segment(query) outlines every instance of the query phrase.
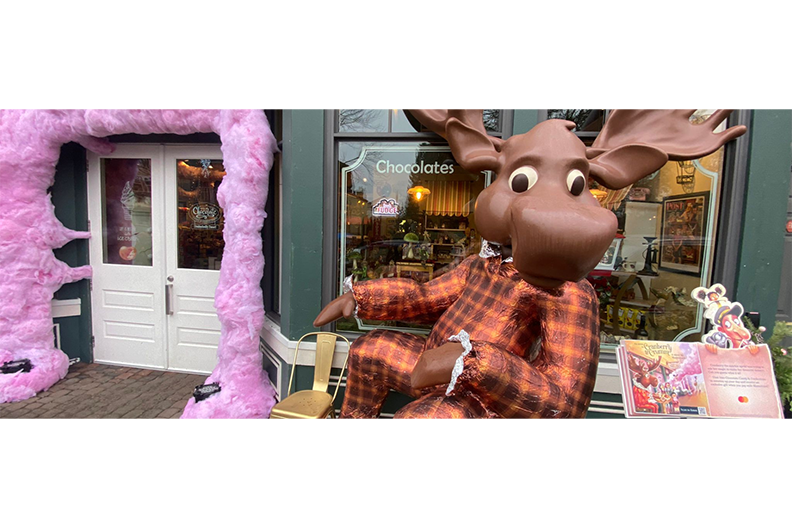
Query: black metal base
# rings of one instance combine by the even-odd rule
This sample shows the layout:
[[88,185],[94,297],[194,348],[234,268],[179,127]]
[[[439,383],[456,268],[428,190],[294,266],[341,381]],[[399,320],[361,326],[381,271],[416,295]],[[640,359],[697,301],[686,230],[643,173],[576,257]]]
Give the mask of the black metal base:
[[21,359],[17,360],[6,362],[0,367],[0,374],[10,374],[22,371],[23,372],[30,372],[32,368],[32,362],[28,359]]
[[220,392],[221,390],[219,383],[215,382],[213,383],[200,385],[195,387],[193,394],[196,403],[206,399],[215,394]]

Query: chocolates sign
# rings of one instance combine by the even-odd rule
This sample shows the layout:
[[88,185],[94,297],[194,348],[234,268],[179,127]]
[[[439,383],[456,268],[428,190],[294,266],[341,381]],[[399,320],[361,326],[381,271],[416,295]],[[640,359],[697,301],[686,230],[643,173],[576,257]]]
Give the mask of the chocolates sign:
[[188,214],[193,223],[192,228],[199,230],[217,230],[221,212],[219,206],[207,203],[197,203],[189,206]]
[[400,208],[398,203],[395,199],[381,198],[372,208],[372,216],[377,217],[398,217],[400,213]]

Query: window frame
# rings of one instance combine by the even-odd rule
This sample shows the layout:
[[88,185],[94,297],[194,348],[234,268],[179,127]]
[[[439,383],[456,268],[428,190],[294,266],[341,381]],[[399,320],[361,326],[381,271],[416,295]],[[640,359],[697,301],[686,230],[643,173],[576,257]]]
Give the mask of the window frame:
[[[282,156],[280,147],[278,152],[274,154],[272,166],[270,170],[268,182],[268,196],[265,208],[266,218],[261,232],[262,242],[262,250],[265,261],[261,284],[265,316],[280,326],[281,318],[280,311],[281,307],[282,247],[281,193],[282,189]],[[265,114],[278,144],[282,141],[283,110],[264,110]]]

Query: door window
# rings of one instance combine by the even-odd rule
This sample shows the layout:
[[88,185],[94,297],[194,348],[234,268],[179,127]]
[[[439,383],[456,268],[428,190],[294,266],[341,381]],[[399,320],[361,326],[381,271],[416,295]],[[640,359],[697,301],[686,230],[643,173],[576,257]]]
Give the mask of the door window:
[[102,173],[103,253],[103,263],[144,266],[152,266],[151,159],[137,159],[103,158],[101,166]]
[[224,221],[222,209],[217,200],[217,192],[221,182],[226,173],[222,160],[200,159],[182,159],[177,161],[178,268],[208,270],[219,270],[224,249],[223,230]]

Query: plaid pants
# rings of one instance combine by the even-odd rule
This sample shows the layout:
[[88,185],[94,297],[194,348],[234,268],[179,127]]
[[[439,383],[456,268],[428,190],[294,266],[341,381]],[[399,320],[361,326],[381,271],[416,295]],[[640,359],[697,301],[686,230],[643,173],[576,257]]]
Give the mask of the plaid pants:
[[349,367],[345,396],[341,412],[341,418],[376,418],[388,393],[392,390],[418,398],[398,411],[394,418],[479,418],[488,416],[487,412],[478,400],[468,393],[445,396],[446,386],[431,387],[420,391],[413,390],[410,385],[410,375],[426,345],[426,339],[420,336],[394,331],[375,330],[357,339],[350,350]]

